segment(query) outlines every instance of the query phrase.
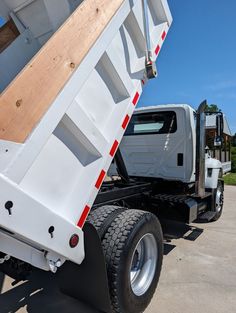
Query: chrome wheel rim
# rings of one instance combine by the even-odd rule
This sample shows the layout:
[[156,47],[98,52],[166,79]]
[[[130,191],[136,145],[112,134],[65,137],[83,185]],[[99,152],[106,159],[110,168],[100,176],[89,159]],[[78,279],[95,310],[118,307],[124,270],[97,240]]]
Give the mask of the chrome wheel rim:
[[155,238],[152,234],[148,233],[141,238],[136,246],[132,256],[130,270],[130,280],[131,286],[133,293],[137,296],[142,296],[149,288],[152,282],[155,275],[156,268],[158,256],[158,251],[157,244]]
[[221,189],[219,188],[218,187],[216,194],[216,212],[218,213],[222,210],[223,204],[223,194]]

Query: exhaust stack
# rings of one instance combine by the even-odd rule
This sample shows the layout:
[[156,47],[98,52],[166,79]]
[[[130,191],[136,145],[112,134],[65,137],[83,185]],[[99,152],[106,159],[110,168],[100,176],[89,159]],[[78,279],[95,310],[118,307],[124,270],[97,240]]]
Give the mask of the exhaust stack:
[[206,144],[205,139],[205,132],[206,134],[205,127],[205,110],[207,105],[207,101],[206,100],[202,102],[198,108],[197,113],[196,134],[196,171],[195,175],[196,179],[196,184],[195,191],[196,195],[197,195],[202,198],[205,196],[205,148]]

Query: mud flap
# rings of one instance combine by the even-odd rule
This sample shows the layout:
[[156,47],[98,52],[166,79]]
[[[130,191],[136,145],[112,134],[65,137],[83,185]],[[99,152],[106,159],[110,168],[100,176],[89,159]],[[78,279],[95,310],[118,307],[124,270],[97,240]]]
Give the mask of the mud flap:
[[83,302],[92,307],[100,312],[111,313],[111,307],[105,259],[100,239],[96,230],[92,224],[86,223],[83,229],[85,241],[85,258],[81,265],[80,265],[67,261],[58,272],[58,277],[60,288],[62,292]]

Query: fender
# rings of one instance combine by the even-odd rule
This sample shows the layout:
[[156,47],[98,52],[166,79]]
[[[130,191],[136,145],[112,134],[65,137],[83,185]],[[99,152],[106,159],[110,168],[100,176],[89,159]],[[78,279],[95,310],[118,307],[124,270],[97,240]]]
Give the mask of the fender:
[[206,158],[206,168],[205,181],[205,185],[206,189],[215,189],[217,188],[218,180],[220,177],[220,173],[222,170],[222,163],[219,161],[215,159],[211,158],[207,157],[209,158]]
[[58,281],[61,291],[66,294],[79,300],[101,312],[112,313],[111,307],[109,290],[106,266],[104,254],[99,236],[94,226],[90,223],[86,223],[83,229],[85,241],[85,258],[81,265],[78,265],[72,262],[68,261],[58,270]]

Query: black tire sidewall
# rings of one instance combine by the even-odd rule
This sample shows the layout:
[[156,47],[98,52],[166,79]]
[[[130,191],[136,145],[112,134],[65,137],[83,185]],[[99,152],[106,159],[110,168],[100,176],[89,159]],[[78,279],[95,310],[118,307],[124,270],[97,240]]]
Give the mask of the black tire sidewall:
[[[158,220],[155,216],[149,213],[143,215],[141,219],[135,224],[128,237],[124,248],[120,258],[119,268],[118,270],[119,272],[117,284],[118,296],[122,309],[121,313],[128,312],[136,313],[143,312],[149,303],[155,291],[159,278],[161,270],[162,265],[163,253],[163,237],[161,228],[160,224]],[[148,290],[141,296],[137,296],[133,293],[130,282],[130,267],[133,253],[140,239],[147,233],[152,234],[155,238],[157,244],[158,252],[158,256],[155,273],[153,280]]]

